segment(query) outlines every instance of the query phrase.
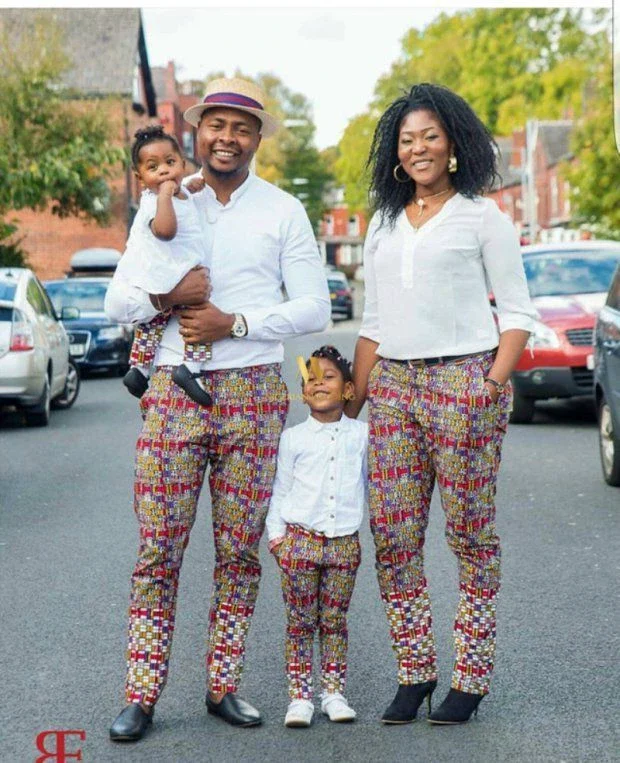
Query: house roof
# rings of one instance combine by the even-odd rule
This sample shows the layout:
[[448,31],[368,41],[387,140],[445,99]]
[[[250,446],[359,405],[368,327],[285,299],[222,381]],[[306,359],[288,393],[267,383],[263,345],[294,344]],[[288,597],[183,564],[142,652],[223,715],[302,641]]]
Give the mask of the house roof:
[[95,8],[87,9],[65,8],[15,8],[0,10],[0,22],[11,35],[27,35],[38,17],[57,23],[64,35],[66,52],[72,60],[72,66],[62,77],[63,84],[85,95],[132,95],[140,41],[143,35],[139,8]]
[[570,149],[570,137],[573,126],[572,120],[558,120],[556,121],[540,121],[538,135],[545,153],[547,160],[547,166],[552,166],[563,160],[571,157],[572,153]]

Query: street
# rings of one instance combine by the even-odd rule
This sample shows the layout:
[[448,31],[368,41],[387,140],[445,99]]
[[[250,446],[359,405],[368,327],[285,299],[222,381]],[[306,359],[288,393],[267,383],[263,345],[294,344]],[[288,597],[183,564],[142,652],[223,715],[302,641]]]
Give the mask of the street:
[[[347,695],[359,718],[353,725],[334,725],[318,712],[310,729],[287,729],[282,725],[287,704],[283,652],[284,621],[278,571],[262,540],[263,581],[248,643],[246,666],[240,693],[262,711],[264,722],[259,728],[234,729],[206,713],[204,655],[213,555],[208,492],[205,488],[183,567],[169,682],[156,709],[153,730],[137,745],[115,745],[108,740],[108,727],[123,704],[124,652],[129,583],[137,546],[137,528],[131,501],[133,448],[141,425],[137,403],[114,377],[86,379],[74,409],[54,412],[48,429],[28,429],[9,415],[0,420],[0,492],[3,671],[0,760],[15,763],[37,760],[36,736],[46,730],[85,730],[85,740],[67,739],[67,751],[81,749],[84,763],[114,761],[227,761],[283,761],[460,761],[620,761],[618,706],[620,631],[618,616],[618,525],[620,490],[605,486],[600,471],[596,425],[589,404],[545,405],[531,426],[511,426],[505,444],[497,498],[499,532],[503,542],[503,586],[499,605],[498,652],[492,693],[482,702],[478,718],[461,727],[434,727],[425,722],[426,708],[414,725],[384,726],[378,720],[396,690],[396,671],[373,565],[373,545],[366,521],[362,531],[363,559],[349,617],[350,644]],[[451,663],[451,629],[457,598],[456,565],[444,541],[442,509],[435,493],[425,548],[441,673],[436,703],[448,692]],[[289,391],[297,397],[300,382],[294,359],[329,341],[352,358],[356,324],[341,322],[328,332],[288,342],[284,369]],[[288,424],[298,423],[307,413],[297,398],[292,404]]]

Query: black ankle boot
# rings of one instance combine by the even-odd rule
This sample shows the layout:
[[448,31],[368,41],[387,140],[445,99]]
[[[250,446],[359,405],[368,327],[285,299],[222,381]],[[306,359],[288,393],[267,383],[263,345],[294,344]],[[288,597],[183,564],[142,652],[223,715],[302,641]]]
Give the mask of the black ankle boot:
[[180,364],[173,369],[172,378],[175,383],[185,391],[190,398],[199,404],[208,407],[212,406],[212,398],[199,383],[197,379],[201,377],[201,373],[192,373],[188,367],[184,364]]
[[431,698],[437,684],[437,680],[427,681],[427,682],[409,685],[400,684],[398,690],[393,701],[386,710],[381,720],[385,724],[403,724],[413,722],[416,718],[418,710],[426,696],[428,702],[429,714],[431,709]]
[[137,367],[132,367],[125,375],[123,379],[123,384],[134,397],[141,398],[148,387],[148,380],[141,371],[139,371]]
[[446,725],[460,724],[469,721],[472,714],[477,715],[479,704],[485,695],[468,693],[451,688],[448,694],[440,706],[430,714],[428,720],[431,724]]

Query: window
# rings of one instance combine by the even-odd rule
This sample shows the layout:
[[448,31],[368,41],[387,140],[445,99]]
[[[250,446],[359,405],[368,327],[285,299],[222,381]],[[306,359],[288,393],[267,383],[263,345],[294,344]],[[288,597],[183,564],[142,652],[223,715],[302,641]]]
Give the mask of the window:
[[40,315],[50,315],[49,311],[41,290],[33,279],[29,279],[27,286],[26,295],[28,303],[32,306],[36,313]]
[[615,310],[620,311],[620,265],[617,270],[605,304]]

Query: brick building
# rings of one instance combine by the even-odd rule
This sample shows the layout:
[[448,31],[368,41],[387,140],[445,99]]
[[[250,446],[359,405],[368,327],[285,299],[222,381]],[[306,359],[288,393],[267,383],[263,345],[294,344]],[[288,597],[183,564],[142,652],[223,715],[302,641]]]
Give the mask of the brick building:
[[365,215],[360,212],[350,213],[344,201],[344,191],[341,187],[331,191],[327,200],[329,208],[324,214],[319,226],[318,242],[324,263],[334,266],[353,276],[358,266],[362,264],[363,256],[363,243],[367,228],[367,221]]
[[[105,8],[83,9],[56,8],[52,9],[0,9],[0,23],[12,35],[27,35],[38,16],[58,25],[64,36],[66,50],[72,61],[70,69],[64,74],[62,83],[70,97],[78,98],[84,109],[103,109],[109,118],[118,144],[128,146],[136,128],[156,120],[157,109],[140,10],[136,8]],[[111,224],[105,227],[75,218],[60,219],[49,212],[21,211],[10,216],[17,219],[23,247],[28,254],[29,264],[42,280],[62,276],[67,270],[71,255],[80,248],[99,246],[123,250],[136,201],[136,191],[129,168],[120,168],[109,182],[112,193]]]
[[[533,161],[536,193],[537,223],[539,229],[539,238],[546,240],[577,237],[579,232],[568,228],[571,222],[570,189],[568,182],[562,177],[562,164],[574,160],[570,148],[570,137],[573,125],[571,120],[539,121]],[[503,184],[488,195],[495,200],[501,209],[511,216],[517,228],[524,238],[529,238],[526,197],[527,191],[524,174],[526,159],[526,130],[515,130],[512,136],[497,139],[500,155],[500,172]]]

